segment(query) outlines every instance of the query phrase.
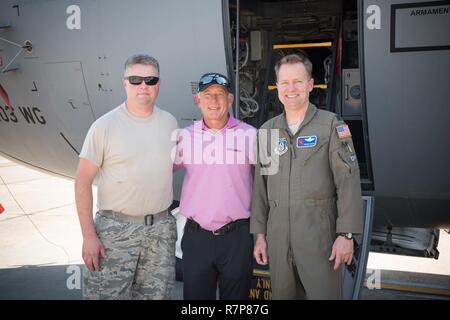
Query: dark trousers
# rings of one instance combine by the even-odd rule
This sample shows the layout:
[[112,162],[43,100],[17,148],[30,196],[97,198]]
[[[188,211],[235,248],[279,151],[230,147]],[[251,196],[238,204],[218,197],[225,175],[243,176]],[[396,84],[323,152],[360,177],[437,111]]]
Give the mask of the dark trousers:
[[248,299],[252,275],[252,266],[253,238],[249,231],[249,221],[242,224],[222,235],[215,235],[210,231],[204,230],[194,223],[188,221],[186,224],[182,241],[181,246],[183,253],[183,276],[184,286],[183,293],[186,300],[216,300],[217,284],[219,287],[219,298],[223,300],[244,300]]

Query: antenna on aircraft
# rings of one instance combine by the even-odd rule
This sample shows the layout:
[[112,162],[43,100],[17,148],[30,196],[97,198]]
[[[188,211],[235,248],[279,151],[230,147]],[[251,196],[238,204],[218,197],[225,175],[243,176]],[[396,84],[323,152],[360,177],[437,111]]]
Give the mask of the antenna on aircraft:
[[24,45],[19,44],[14,42],[0,37],[0,40],[12,45],[16,46],[20,48],[21,48],[17,54],[15,55],[1,72],[1,73],[5,73],[9,71],[12,71],[17,69],[16,67],[10,68],[9,68],[11,65],[21,53],[25,50],[29,53],[31,53],[33,48],[32,45],[31,41],[27,40],[28,41],[25,41]]

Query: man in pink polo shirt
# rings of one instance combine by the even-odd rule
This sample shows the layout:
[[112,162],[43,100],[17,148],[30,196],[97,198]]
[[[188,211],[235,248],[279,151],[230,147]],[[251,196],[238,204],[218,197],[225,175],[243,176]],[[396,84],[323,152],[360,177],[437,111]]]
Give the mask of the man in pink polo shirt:
[[209,73],[202,76],[199,82],[197,94],[195,100],[201,110],[203,118],[179,132],[176,165],[184,167],[185,173],[180,204],[180,210],[187,220],[181,245],[183,256],[184,299],[216,299],[217,285],[219,290],[220,299],[247,299],[251,282],[253,239],[249,232],[249,224],[254,166],[254,147],[256,139],[256,129],[234,118],[229,112],[234,99],[231,89],[230,81],[223,75],[215,73]]

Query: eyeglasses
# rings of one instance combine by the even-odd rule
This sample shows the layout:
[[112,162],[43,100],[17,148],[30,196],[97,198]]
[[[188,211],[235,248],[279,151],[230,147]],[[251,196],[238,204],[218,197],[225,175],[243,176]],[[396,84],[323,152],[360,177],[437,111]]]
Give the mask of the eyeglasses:
[[214,83],[225,86],[229,89],[230,88],[230,84],[228,80],[223,76],[219,74],[207,74],[209,75],[204,75],[200,80],[199,82],[198,89],[199,92],[203,90],[205,86],[207,86],[212,83]]
[[136,76],[130,76],[123,78],[127,80],[133,85],[139,85],[144,81],[146,85],[151,86],[153,86],[157,84],[159,80],[159,77],[151,76],[146,77]]

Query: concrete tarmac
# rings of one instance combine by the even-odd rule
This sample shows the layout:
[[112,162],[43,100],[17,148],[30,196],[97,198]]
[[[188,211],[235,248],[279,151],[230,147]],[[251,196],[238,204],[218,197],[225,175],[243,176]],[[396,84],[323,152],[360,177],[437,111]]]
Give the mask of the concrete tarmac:
[[[81,275],[83,262],[81,258],[82,239],[75,206],[73,181],[48,175],[17,164],[0,157],[0,204],[6,209],[0,216],[0,299],[81,299]],[[439,260],[374,253],[369,254],[368,268],[370,273],[377,269],[387,285],[383,290],[363,290],[362,299],[424,299],[433,298],[429,291],[414,294],[403,290],[409,286],[431,288],[438,298],[450,298],[450,277],[450,235],[442,231],[439,244],[440,255]],[[177,282],[173,299],[182,299],[182,282]]]

